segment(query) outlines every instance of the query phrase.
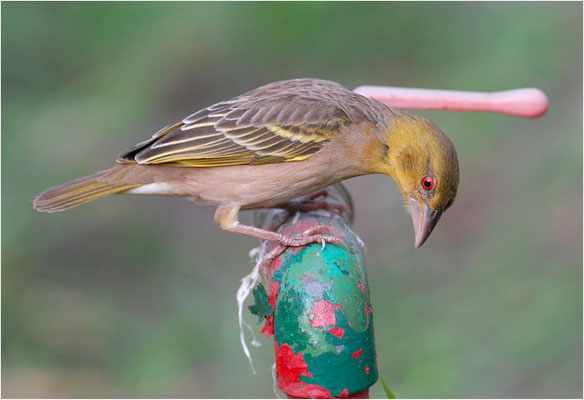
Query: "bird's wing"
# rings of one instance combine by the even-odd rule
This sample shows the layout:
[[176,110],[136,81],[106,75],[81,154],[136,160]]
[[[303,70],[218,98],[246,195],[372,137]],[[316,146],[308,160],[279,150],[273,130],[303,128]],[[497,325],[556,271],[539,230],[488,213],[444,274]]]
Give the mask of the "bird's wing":
[[269,163],[304,160],[320,150],[323,144],[339,135],[343,127],[365,119],[374,120],[368,109],[368,100],[349,91],[340,85],[333,82],[311,79],[300,79],[272,83],[232,99],[215,104],[157,132],[152,138],[139,144],[118,158],[118,162],[136,162],[140,164],[169,164],[187,167],[203,167]]

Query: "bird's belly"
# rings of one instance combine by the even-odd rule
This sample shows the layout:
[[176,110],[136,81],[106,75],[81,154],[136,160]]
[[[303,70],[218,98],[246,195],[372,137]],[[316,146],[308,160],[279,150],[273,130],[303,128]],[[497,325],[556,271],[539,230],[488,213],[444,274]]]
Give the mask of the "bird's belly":
[[301,163],[288,163],[254,166],[220,167],[216,168],[194,169],[189,173],[185,184],[191,194],[187,197],[196,202],[213,205],[238,205],[243,209],[270,207],[316,190],[339,181],[344,178],[318,169],[304,167]]

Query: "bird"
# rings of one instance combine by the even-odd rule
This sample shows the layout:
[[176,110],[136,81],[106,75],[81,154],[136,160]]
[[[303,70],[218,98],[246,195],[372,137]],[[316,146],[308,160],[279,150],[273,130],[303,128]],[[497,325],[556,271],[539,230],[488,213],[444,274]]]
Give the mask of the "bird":
[[239,211],[268,208],[284,208],[296,197],[305,195],[350,178],[370,174],[383,174],[393,178],[399,187],[414,227],[414,247],[418,248],[425,242],[443,213],[455,201],[459,180],[459,164],[453,143],[436,125],[424,118],[393,109],[378,101],[358,94],[333,81],[309,78],[302,78],[270,83],[233,98],[213,104],[161,129],[146,140],[119,155],[114,166],[46,190],[33,198],[33,208],[41,212],[57,212],[114,194],[128,194],[181,197],[193,202],[216,207],[214,221],[224,230],[276,242],[285,246],[299,246],[324,241],[338,243],[320,227],[296,236],[287,236],[276,231],[243,224],[239,221]]

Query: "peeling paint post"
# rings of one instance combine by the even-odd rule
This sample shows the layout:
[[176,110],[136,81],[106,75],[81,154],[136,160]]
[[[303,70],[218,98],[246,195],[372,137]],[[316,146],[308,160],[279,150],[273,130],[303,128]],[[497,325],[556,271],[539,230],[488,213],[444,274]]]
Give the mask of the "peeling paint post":
[[[324,250],[321,244],[313,244],[298,248],[288,248],[260,270],[263,280],[254,290],[255,303],[249,310],[259,317],[258,324],[263,325],[261,332],[274,339],[276,370],[278,388],[290,398],[368,398],[368,391],[378,378],[374,343],[373,318],[366,272],[363,244],[349,226],[352,213],[351,200],[343,186],[335,185],[327,188],[326,202],[341,203],[347,211],[343,217],[325,212],[300,212],[287,219],[281,227],[280,232],[298,234],[319,224],[325,224],[332,234],[344,240],[341,245],[326,244]],[[282,211],[270,210],[256,213],[261,225],[266,226],[284,215]],[[272,250],[278,245],[270,244],[266,252]]]

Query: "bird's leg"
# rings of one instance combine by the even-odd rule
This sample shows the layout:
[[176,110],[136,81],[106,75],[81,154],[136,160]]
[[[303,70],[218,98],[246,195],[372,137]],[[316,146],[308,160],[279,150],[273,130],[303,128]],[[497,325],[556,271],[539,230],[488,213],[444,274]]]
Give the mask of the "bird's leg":
[[308,198],[308,200],[315,200],[320,197],[326,198],[327,197],[329,193],[328,190],[324,189],[320,190],[311,194]]
[[285,224],[288,219],[293,215],[292,211],[286,210],[283,211],[273,217],[272,221],[268,227],[267,226],[267,230],[272,231],[277,231],[281,226]]
[[313,243],[323,243],[327,242],[333,244],[338,245],[342,243],[341,239],[333,236],[327,235],[329,231],[327,227],[323,225],[318,225],[307,230],[296,236],[282,234],[277,232],[266,230],[251,226],[242,224],[238,220],[239,206],[221,206],[217,208],[214,217],[215,221],[221,228],[230,232],[239,233],[265,240],[274,241],[284,246],[302,246]]

